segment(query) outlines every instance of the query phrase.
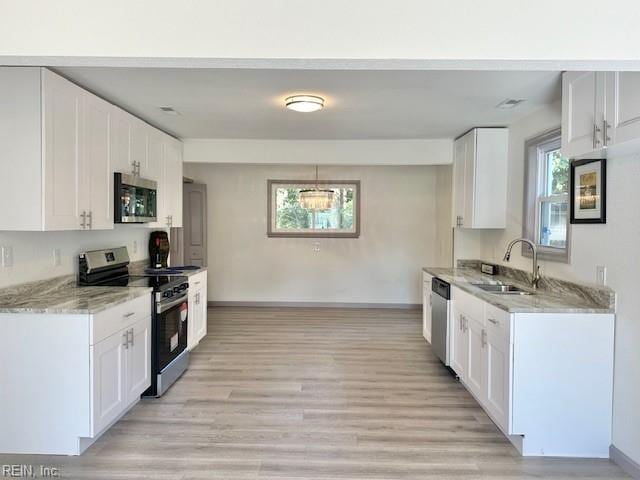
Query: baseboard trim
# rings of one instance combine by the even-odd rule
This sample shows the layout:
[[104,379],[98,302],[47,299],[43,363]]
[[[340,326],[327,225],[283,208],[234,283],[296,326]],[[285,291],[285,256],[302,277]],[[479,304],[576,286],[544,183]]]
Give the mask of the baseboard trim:
[[416,310],[422,308],[422,304],[386,303],[371,303],[327,302],[262,302],[240,301],[208,301],[208,307],[245,307],[268,308],[333,308],[356,309],[391,309]]
[[613,445],[611,445],[609,451],[610,449],[610,459],[615,463],[621,467],[625,472],[635,479],[640,479],[640,464],[636,462],[626,455]]

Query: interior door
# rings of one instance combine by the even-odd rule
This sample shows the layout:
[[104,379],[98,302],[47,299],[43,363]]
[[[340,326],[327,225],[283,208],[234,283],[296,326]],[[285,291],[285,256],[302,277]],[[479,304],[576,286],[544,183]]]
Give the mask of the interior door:
[[467,375],[465,380],[465,384],[478,400],[482,401],[485,396],[484,391],[484,387],[486,383],[485,376],[486,363],[485,358],[485,341],[483,324],[479,321],[469,316],[465,316],[466,320],[466,331],[468,339],[466,361],[466,369]]
[[150,346],[151,338],[151,317],[138,321],[133,327],[133,340],[127,351],[127,404],[140,396],[151,384],[151,366],[150,362],[151,356]]
[[91,229],[113,229],[113,178],[110,160],[110,128],[112,108],[108,103],[88,93],[84,97],[84,130],[83,153],[82,164],[86,173],[84,180],[88,188],[87,197],[81,199],[91,213],[89,222]]
[[183,207],[183,228],[184,262],[188,265],[207,266],[207,196],[206,185],[197,183],[185,183],[183,186],[183,194],[184,198]]
[[44,169],[44,230],[81,230],[79,203],[81,176],[79,160],[82,90],[75,85],[50,71],[45,69],[42,73],[43,89]]
[[96,435],[115,419],[127,405],[126,400],[125,383],[126,347],[127,341],[126,332],[121,331],[90,347],[90,360],[92,367],[92,434]]

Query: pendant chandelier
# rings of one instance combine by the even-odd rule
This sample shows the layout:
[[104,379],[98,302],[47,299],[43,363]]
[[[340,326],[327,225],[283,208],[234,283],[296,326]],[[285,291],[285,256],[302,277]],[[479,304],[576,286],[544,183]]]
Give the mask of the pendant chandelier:
[[318,167],[316,164],[316,183],[314,189],[309,189],[301,190],[299,194],[299,203],[302,208],[309,210],[328,210],[333,207],[334,199],[334,191],[329,189],[319,189],[318,172]]

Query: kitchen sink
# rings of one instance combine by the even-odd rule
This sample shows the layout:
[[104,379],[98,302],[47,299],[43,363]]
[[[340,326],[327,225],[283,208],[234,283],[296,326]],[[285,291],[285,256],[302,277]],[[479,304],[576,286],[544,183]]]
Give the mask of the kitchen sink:
[[532,295],[533,293],[529,291],[524,290],[514,285],[508,284],[500,284],[478,283],[473,283],[474,286],[488,292],[493,293],[500,294],[523,295]]

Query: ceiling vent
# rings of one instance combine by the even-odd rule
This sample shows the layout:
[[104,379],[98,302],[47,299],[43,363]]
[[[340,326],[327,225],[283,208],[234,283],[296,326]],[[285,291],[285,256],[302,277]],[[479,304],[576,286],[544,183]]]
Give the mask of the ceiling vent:
[[510,109],[515,107],[526,100],[522,99],[506,99],[497,105],[496,108],[503,109]]
[[176,116],[181,114],[173,108],[169,106],[162,106],[158,108],[166,114]]

